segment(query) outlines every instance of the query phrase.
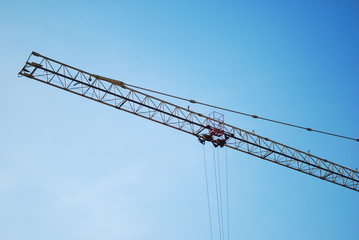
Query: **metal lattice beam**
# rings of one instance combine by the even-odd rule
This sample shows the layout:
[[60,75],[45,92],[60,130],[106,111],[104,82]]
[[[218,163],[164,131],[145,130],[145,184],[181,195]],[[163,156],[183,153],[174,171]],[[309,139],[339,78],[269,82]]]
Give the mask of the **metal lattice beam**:
[[[201,132],[209,126],[211,122],[216,120],[165,101],[128,87],[122,82],[89,73],[54,60],[33,52],[18,75],[27,77],[76,94],[110,106],[179,130],[201,138]],[[231,148],[278,164],[345,187],[359,192],[359,172],[342,166],[329,161],[290,147],[236,127],[223,123],[223,130],[230,135],[230,136],[224,145]]]

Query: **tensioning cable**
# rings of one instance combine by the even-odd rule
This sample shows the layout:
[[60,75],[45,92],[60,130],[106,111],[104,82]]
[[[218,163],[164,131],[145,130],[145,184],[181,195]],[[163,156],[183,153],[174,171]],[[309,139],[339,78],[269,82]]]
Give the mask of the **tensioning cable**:
[[189,102],[193,104],[197,104],[217,109],[242,115],[254,118],[255,119],[259,119],[275,123],[292,127],[302,129],[308,131],[319,133],[336,137],[345,139],[352,140],[359,142],[359,138],[354,138],[346,136],[328,132],[314,129],[313,128],[305,127],[293,124],[280,121],[263,117],[261,117],[257,115],[245,113],[230,109],[217,106],[201,102],[194,100],[181,97],[170,94],[141,87],[121,82],[122,87],[123,85],[135,88],[165,96]]

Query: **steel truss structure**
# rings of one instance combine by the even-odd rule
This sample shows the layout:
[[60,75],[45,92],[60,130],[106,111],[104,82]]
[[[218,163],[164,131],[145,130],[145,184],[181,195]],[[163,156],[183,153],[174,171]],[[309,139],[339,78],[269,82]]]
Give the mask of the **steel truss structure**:
[[359,192],[359,172],[282,144],[269,139],[230,125],[209,117],[149,95],[127,86],[126,83],[97,75],[89,73],[36,53],[32,52],[26,63],[19,73],[19,76],[24,76],[50,85],[78,95],[150,120],[187,133],[196,136],[201,142],[208,141],[214,142],[214,139],[203,139],[203,131],[210,130],[211,123],[216,122],[221,125],[226,136],[224,146],[255,156],[260,158],[339,185]]

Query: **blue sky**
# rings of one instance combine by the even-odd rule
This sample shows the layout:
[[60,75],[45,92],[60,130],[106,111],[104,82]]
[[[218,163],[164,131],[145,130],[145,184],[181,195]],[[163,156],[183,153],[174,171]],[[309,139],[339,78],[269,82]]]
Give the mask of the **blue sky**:
[[[9,240],[32,239],[130,239],[210,239],[203,157],[203,147],[191,136],[45,85],[17,75],[30,53],[34,51],[87,71],[137,85],[261,116],[358,138],[359,70],[359,4],[355,1],[87,1],[11,1],[1,0],[0,5],[0,68],[1,72],[0,103],[1,114],[0,125],[0,238]],[[358,239],[359,193],[232,150],[228,150],[228,165],[230,216],[230,239],[329,239]],[[231,114],[225,113],[225,122],[277,141],[351,168],[359,167],[357,153],[358,143],[288,128]],[[191,105],[193,110],[208,114],[213,110]],[[212,161],[212,148],[207,144],[205,148],[207,160]],[[224,168],[226,150],[220,149],[219,154]],[[213,178],[209,190],[214,191]]]

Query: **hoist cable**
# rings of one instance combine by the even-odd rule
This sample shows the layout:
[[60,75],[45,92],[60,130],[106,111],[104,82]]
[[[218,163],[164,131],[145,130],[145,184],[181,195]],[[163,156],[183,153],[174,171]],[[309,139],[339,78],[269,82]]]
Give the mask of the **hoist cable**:
[[222,189],[221,172],[220,157],[219,153],[219,149],[217,147],[217,158],[218,174],[218,178],[219,192],[219,196],[220,214],[221,219],[222,239],[224,240],[224,232],[223,221],[224,223],[223,214],[223,208],[222,193]]
[[[217,210],[217,218],[212,216],[212,212],[210,196],[209,176],[211,175],[208,167],[205,147],[203,144],[203,156],[206,187],[207,200],[209,221],[210,231],[211,240],[215,237],[217,240],[217,232],[218,234],[218,240],[229,240],[229,209],[228,172],[228,163],[227,150],[225,156],[225,162],[221,163],[221,159],[220,154],[218,149],[212,148],[213,158],[213,165],[214,189],[215,193],[214,208],[215,213]],[[218,225],[214,228],[217,223],[214,222],[218,219]],[[218,226],[218,230],[216,229]]]
[[229,195],[228,172],[228,156],[227,152],[228,148],[226,148],[225,151],[226,160],[225,161],[225,167],[226,183],[226,203],[227,209],[226,207],[227,213],[227,240],[229,240]]
[[222,234],[221,221],[220,212],[220,208],[219,204],[220,204],[219,200],[218,185],[217,170],[216,157],[215,153],[215,149],[213,147],[213,162],[214,166],[215,184],[216,195],[217,211],[218,222],[219,232],[219,236],[221,240],[222,238]]
[[211,240],[213,240],[213,235],[212,224],[211,215],[210,200],[209,193],[208,178],[207,163],[206,159],[205,148],[203,144],[204,163],[205,172],[206,186],[207,195],[208,211],[209,216],[210,232]]
[[177,96],[149,89],[121,82],[121,84],[146,91],[158,94],[177,99],[184,101],[187,101],[194,104],[197,104],[213,108],[246,116],[271,122],[296,128],[302,129],[308,131],[315,132],[323,134],[341,138],[345,139],[352,140],[359,142],[359,138],[354,138],[346,136],[323,131],[310,128],[288,123],[259,116],[242,112],[209,104]]

